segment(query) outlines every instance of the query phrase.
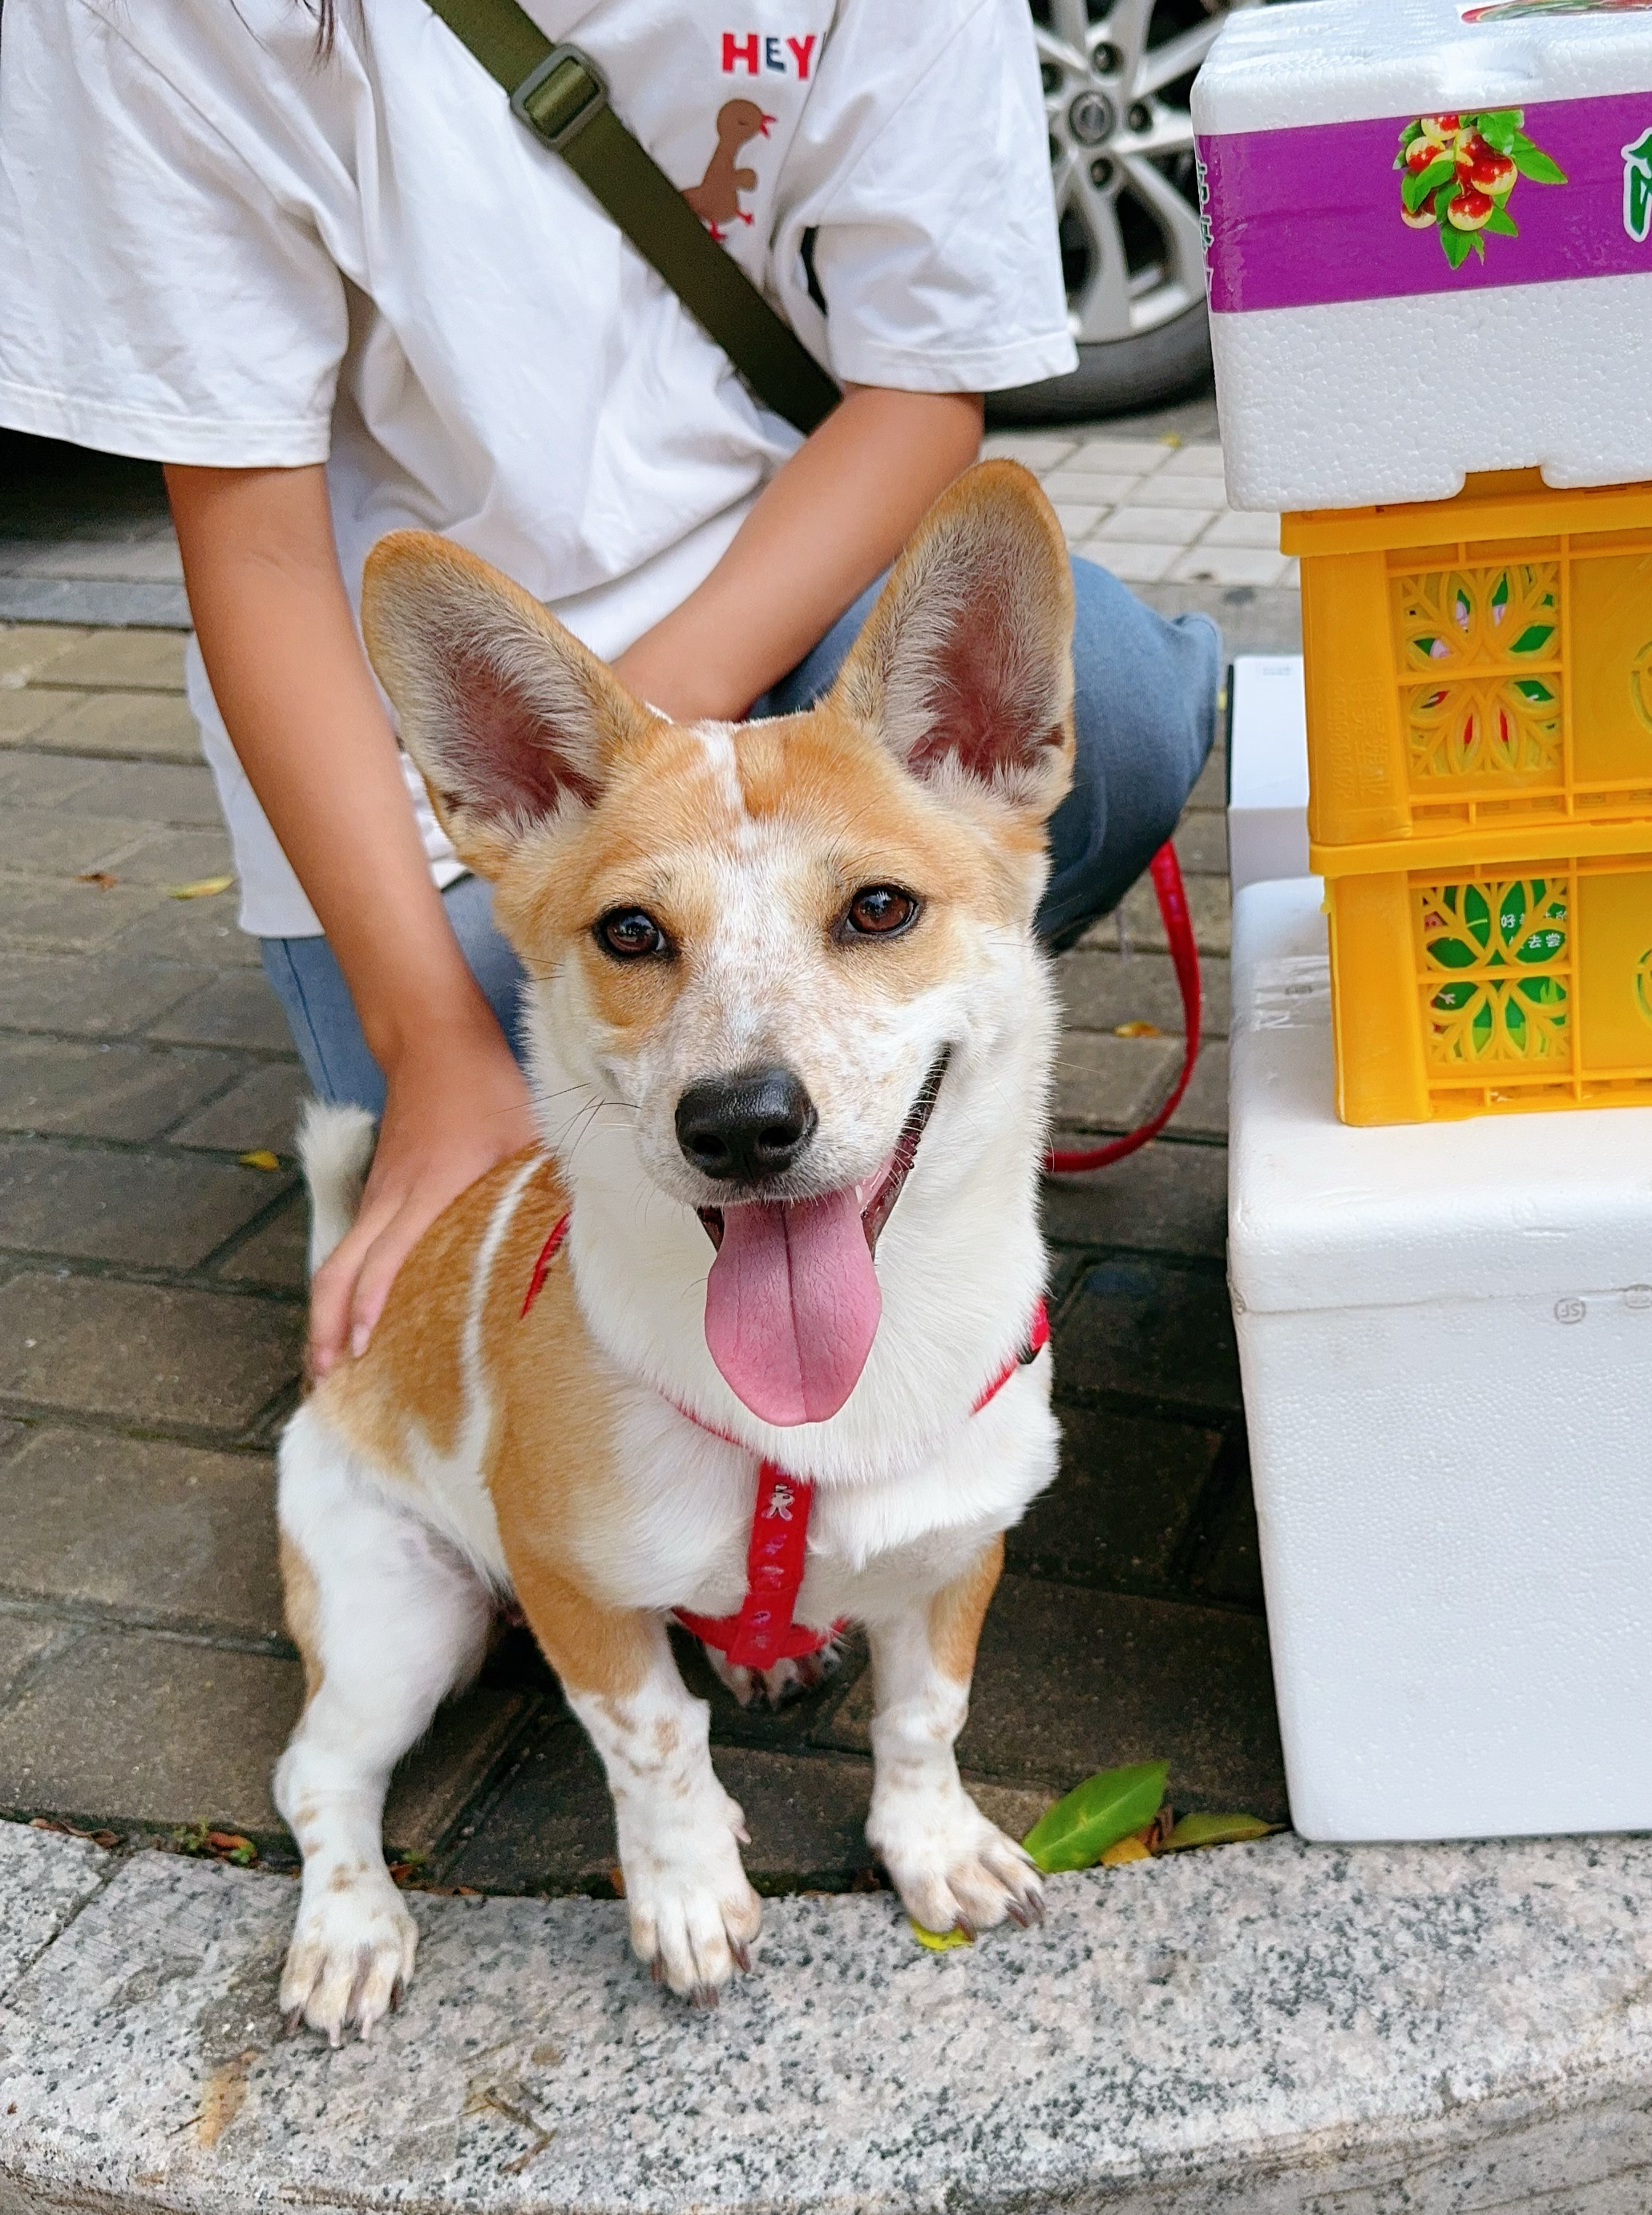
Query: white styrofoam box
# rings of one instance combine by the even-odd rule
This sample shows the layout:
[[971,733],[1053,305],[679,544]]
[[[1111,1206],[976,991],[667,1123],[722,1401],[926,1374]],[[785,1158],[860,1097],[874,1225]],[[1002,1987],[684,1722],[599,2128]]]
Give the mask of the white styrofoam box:
[[[1652,346],[1652,12],[1533,12],[1523,0],[1306,0],[1306,4],[1233,11],[1196,82],[1192,100],[1206,201],[1213,348],[1230,502],[1241,509],[1330,507],[1450,497],[1468,472],[1539,466],[1550,484],[1566,487],[1652,479],[1652,419],[1633,369]],[[1406,226],[1394,163],[1401,126],[1423,118],[1512,111],[1526,135],[1565,173],[1563,184],[1520,174],[1502,206],[1519,236],[1484,231],[1459,269],[1451,267],[1437,230]]]
[[1232,690],[1228,746],[1228,843],[1231,886],[1234,892],[1257,880],[1306,876],[1309,867],[1306,820],[1308,776],[1304,666],[1302,656],[1238,656],[1229,676]]
[[1355,1130],[1335,1116],[1326,942],[1319,879],[1253,885],[1237,897],[1233,914],[1229,1263],[1250,1438],[1276,1681],[1294,1825],[1315,1840],[1400,1839],[1652,1828],[1652,1109],[1612,1109]]

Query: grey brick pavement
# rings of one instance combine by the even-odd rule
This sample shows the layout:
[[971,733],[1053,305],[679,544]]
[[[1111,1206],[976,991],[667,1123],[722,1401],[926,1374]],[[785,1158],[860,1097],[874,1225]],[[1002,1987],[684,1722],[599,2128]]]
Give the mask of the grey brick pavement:
[[[73,534],[53,541],[38,509],[0,542],[0,610],[46,591],[79,621],[0,626],[0,1496],[9,1543],[0,1564],[0,1813],[66,1818],[144,1839],[204,1819],[248,1832],[272,1860],[291,1851],[268,1799],[268,1768],[296,1710],[299,1672],[280,1623],[273,1564],[271,1445],[297,1394],[304,1219],[289,1153],[300,1076],[252,947],[233,927],[233,893],[179,901],[168,887],[229,870],[229,853],[181,695],[181,638],[130,603],[124,629],[98,629],[99,591],[156,592],[169,575],[165,525],[125,476],[106,518],[89,502]],[[1203,776],[1178,838],[1204,959],[1207,1043],[1172,1136],[1122,1166],[1049,1188],[1063,1474],[1010,1542],[1010,1571],[989,1620],[963,1756],[987,1805],[1019,1832],[1053,1795],[1101,1764],[1165,1754],[1179,1806],[1242,1801],[1266,1816],[1285,1812],[1223,1262],[1227,911],[1220,760]],[[428,1880],[502,1891],[607,1888],[612,1831],[594,1760],[525,1633],[504,1631],[479,1684],[403,1765],[388,1830]],[[1294,643],[1295,590],[1270,520],[1227,515],[1208,402],[1127,431],[993,438],[1042,474],[1074,540],[1167,610],[1204,605],[1244,647]],[[829,1686],[776,1715],[742,1714],[685,1646],[685,1667],[713,1703],[723,1772],[749,1813],[754,1872],[772,1890],[867,1881],[868,1689],[858,1647]],[[1162,1099],[1181,1058],[1181,1011],[1154,903],[1144,887],[1058,964],[1065,1010],[1057,1114],[1070,1134],[1115,1132]],[[266,1147],[280,1157],[272,1173],[238,1159]]]

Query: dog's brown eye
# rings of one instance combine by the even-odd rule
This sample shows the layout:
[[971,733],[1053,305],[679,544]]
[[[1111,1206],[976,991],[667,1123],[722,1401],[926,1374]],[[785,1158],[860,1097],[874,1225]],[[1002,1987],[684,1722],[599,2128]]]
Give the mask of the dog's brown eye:
[[621,958],[632,959],[661,954],[670,950],[665,934],[652,916],[639,908],[611,910],[599,919],[594,934],[605,950]]
[[894,886],[878,885],[864,887],[854,895],[845,914],[843,930],[846,936],[888,936],[906,928],[918,915],[920,903],[913,895]]

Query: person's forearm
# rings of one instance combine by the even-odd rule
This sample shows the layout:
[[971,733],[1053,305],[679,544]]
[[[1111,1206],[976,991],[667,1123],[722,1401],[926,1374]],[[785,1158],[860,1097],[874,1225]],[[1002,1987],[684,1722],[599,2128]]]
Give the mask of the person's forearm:
[[248,470],[171,467],[167,476],[196,631],[214,694],[240,760],[342,966],[371,1050],[388,1070],[407,1046],[439,1031],[492,1021],[445,920],[410,809],[395,740],[358,641],[338,564],[321,469]]
[[931,503],[976,457],[983,419],[979,395],[915,393],[871,387],[850,390],[839,407],[775,475],[754,505],[721,561],[692,596],[620,657],[615,670],[633,692],[679,720],[738,717],[756,696],[799,661],[856,597],[890,565]]

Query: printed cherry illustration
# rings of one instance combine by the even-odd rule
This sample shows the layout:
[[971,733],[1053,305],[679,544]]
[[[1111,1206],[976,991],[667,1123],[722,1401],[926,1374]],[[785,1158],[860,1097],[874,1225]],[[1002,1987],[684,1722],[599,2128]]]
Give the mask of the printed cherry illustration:
[[1477,193],[1498,199],[1505,198],[1513,188],[1518,172],[1514,160],[1488,149],[1484,155],[1476,159],[1469,170],[1467,181]]
[[1476,231],[1484,229],[1496,210],[1496,204],[1489,194],[1466,185],[1457,191],[1447,206],[1447,218],[1453,227],[1462,231]]

